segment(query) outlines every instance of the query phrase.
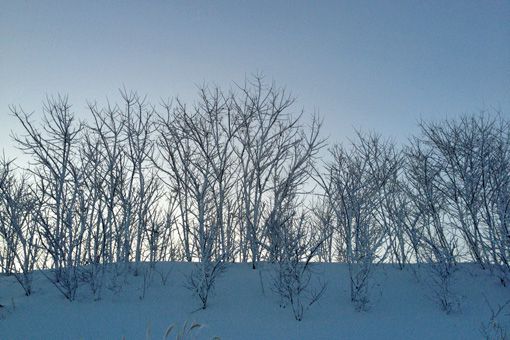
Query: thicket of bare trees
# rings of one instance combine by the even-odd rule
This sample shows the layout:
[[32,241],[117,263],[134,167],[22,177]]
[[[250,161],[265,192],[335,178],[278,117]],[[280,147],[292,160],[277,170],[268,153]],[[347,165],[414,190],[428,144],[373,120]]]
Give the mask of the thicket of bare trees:
[[141,263],[174,260],[196,262],[187,284],[205,309],[216,281],[228,262],[249,262],[255,270],[261,260],[275,263],[274,289],[292,307],[296,318],[301,319],[305,306],[321,294],[308,290],[310,262],[345,262],[349,265],[351,299],[357,309],[368,309],[373,265],[382,262],[394,262],[401,268],[415,262],[432,264],[432,285],[445,311],[452,308],[451,281],[458,262],[472,261],[493,272],[505,286],[510,280],[510,122],[498,115],[483,114],[439,122],[421,122],[420,133],[403,148],[375,134],[360,134],[347,146],[334,145],[322,163],[317,154],[326,144],[320,136],[320,121],[313,116],[309,122],[286,91],[257,77],[229,91],[205,87],[199,90],[197,101],[189,105],[178,99],[156,106],[134,92],[121,91],[121,103],[103,105],[88,103],[88,120],[79,122],[66,97],[49,98],[43,107],[44,119],[40,124],[18,106],[10,109],[25,131],[14,139],[20,149],[31,158],[27,166],[4,159],[0,164],[0,271],[16,276],[28,296],[32,292],[31,275],[34,269],[49,269],[46,275],[67,298],[73,300],[80,284],[86,281],[97,299],[101,297],[106,270],[143,275]]

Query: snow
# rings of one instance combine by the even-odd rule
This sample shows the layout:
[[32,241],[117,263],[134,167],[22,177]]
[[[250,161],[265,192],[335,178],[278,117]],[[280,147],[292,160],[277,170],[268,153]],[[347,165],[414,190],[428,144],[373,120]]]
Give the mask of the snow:
[[[432,298],[431,290],[424,284],[425,267],[409,266],[403,270],[388,264],[378,266],[375,271],[371,309],[367,312],[356,312],[351,304],[347,267],[343,264],[317,264],[314,268],[328,285],[325,295],[305,313],[303,321],[296,321],[290,308],[280,308],[278,298],[271,290],[271,265],[265,263],[259,270],[252,270],[250,264],[228,264],[226,272],[217,280],[217,286],[206,310],[197,310],[199,303],[185,286],[186,276],[194,265],[189,263],[158,263],[155,268],[162,273],[170,272],[166,286],[155,272],[145,297],[140,299],[143,283],[143,275],[127,274],[121,291],[116,293],[104,287],[101,301],[93,301],[87,286],[81,286],[76,301],[68,302],[40,272],[35,274],[33,295],[27,298],[13,277],[0,276],[0,320],[0,339],[144,339],[150,333],[154,339],[161,339],[170,324],[182,326],[186,320],[197,322],[205,326],[196,334],[199,339],[218,336],[222,339],[453,339],[481,339],[480,329],[482,322],[488,322],[491,314],[485,299],[494,307],[510,299],[510,288],[503,287],[495,277],[471,264],[462,264],[456,275],[454,288],[461,301],[460,312],[446,315]],[[510,317],[504,315],[501,320],[510,331]]]

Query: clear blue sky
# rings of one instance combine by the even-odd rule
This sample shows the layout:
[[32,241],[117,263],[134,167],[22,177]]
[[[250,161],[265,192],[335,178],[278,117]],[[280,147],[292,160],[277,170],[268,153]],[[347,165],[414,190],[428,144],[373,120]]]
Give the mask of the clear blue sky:
[[39,112],[45,94],[68,93],[77,115],[86,118],[85,99],[116,99],[119,87],[137,90],[156,101],[161,97],[181,96],[190,99],[198,84],[209,82],[228,87],[232,81],[242,81],[246,75],[262,72],[267,78],[287,87],[298,99],[298,105],[309,112],[319,111],[325,122],[324,133],[334,141],[342,141],[353,135],[353,128],[370,129],[402,141],[415,130],[418,118],[437,119],[494,107],[510,116],[510,1],[166,1],[0,1],[0,148],[11,154],[12,148],[8,133],[19,128],[7,109],[9,104],[20,104],[28,111]]

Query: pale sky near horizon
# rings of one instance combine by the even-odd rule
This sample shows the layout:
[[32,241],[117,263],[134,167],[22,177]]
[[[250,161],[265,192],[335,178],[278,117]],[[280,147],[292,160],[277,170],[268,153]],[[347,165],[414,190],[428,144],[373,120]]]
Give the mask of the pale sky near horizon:
[[87,119],[86,100],[118,100],[118,88],[125,87],[148,95],[153,102],[170,97],[193,98],[197,84],[210,83],[226,88],[254,73],[263,73],[267,79],[287,88],[298,98],[297,106],[310,113],[318,111],[324,121],[324,134],[333,142],[352,137],[354,129],[373,130],[402,142],[415,131],[419,118],[435,120],[490,108],[501,110],[505,116],[510,116],[510,1],[167,1],[0,1],[0,149],[11,155],[17,154],[9,135],[11,131],[19,131],[19,125],[9,113],[8,104],[21,105],[26,111],[39,113],[45,96],[60,93],[69,95],[75,113],[82,118]]

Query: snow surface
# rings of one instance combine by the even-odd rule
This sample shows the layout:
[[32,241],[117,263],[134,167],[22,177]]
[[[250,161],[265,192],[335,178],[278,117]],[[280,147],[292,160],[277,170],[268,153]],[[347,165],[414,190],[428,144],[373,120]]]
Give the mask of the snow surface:
[[[249,264],[230,264],[217,282],[217,286],[206,310],[197,310],[199,303],[185,287],[186,275],[194,264],[186,263],[158,263],[155,268],[162,273],[170,272],[168,281],[165,286],[156,272],[144,299],[140,299],[143,276],[126,275],[126,281],[120,293],[104,288],[102,300],[93,301],[87,286],[81,286],[75,302],[68,302],[40,272],[35,277],[33,295],[27,298],[13,277],[0,277],[0,321],[0,339],[123,339],[145,339],[149,330],[153,339],[161,339],[169,325],[175,323],[182,325],[187,319],[205,325],[197,334],[197,338],[246,339],[481,339],[480,325],[490,319],[490,310],[485,300],[485,296],[494,307],[510,299],[510,288],[503,287],[496,278],[472,265],[462,265],[456,276],[455,291],[460,297],[462,311],[449,315],[445,314],[431,297],[430,289],[423,283],[424,267],[408,267],[402,271],[391,265],[377,266],[372,306],[369,312],[356,312],[350,302],[349,285],[347,267],[343,264],[317,264],[315,269],[329,285],[322,299],[305,313],[303,321],[296,321],[290,308],[280,308],[278,298],[271,290],[271,266],[265,263],[260,270],[252,270]],[[504,316],[505,327],[510,330],[510,317]]]

